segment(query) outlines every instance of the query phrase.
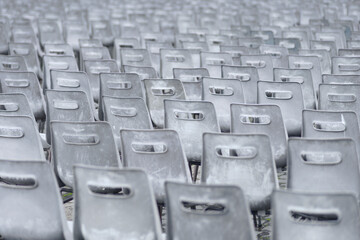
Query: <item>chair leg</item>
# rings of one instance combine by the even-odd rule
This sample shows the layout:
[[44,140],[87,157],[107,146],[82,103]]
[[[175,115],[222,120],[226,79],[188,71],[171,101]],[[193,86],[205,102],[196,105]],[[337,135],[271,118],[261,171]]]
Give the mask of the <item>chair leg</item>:
[[196,164],[195,166],[194,175],[193,182],[196,183],[197,178],[199,169],[199,165]]

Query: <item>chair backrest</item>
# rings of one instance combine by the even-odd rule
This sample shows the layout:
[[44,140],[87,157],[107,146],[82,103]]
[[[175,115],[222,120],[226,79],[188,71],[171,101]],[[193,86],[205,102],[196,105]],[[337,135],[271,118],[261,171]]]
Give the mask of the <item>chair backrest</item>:
[[154,68],[150,66],[151,67],[140,67],[127,65],[123,65],[123,69],[125,73],[134,73],[138,74],[141,80],[148,79],[150,79],[157,78],[157,74]]
[[331,64],[332,66],[330,51],[328,51],[324,49],[300,49],[299,51],[299,55],[304,56],[316,56],[319,58],[321,66],[321,70],[323,74],[331,74]]
[[[152,129],[152,124],[151,120],[145,101],[141,98],[125,98],[107,97],[103,97],[104,121],[107,121],[112,127],[115,139],[119,141],[121,129]],[[119,143],[118,145],[119,149],[120,147]]]
[[70,239],[71,235],[66,223],[65,216],[56,181],[51,166],[48,162],[30,161],[10,161],[2,160],[0,163],[0,179],[1,177],[0,191],[1,195],[6,197],[1,198],[0,221],[0,229],[2,238],[7,239],[37,239],[41,240],[56,239]]
[[275,162],[272,155],[269,136],[257,134],[248,135],[232,134],[210,133],[203,134],[203,154],[202,163],[201,182],[208,184],[232,184],[240,187],[244,192],[252,210],[254,211],[268,209],[270,208],[270,197],[273,190],[278,188],[278,182],[276,172]]
[[116,61],[118,65],[118,66],[122,66],[121,57],[120,53],[121,49],[136,49],[140,48],[140,44],[137,38],[115,38],[114,43],[113,52],[113,56]]
[[302,111],[304,108],[304,103],[302,91],[300,83],[294,82],[264,82],[258,81],[258,104],[272,104],[277,105],[280,107],[284,122],[289,136],[300,136],[301,130]]
[[231,133],[254,134],[264,134],[269,136],[273,155],[278,168],[286,166],[287,142],[288,138],[286,130],[282,116],[280,107],[276,105],[244,104],[231,104]]
[[114,60],[86,60],[88,61],[84,61],[84,69],[87,74],[88,74],[90,85],[94,99],[95,102],[99,102],[100,90],[100,74],[103,73],[114,73],[119,72],[118,66]]
[[322,77],[323,83],[328,84],[360,84],[360,76],[358,75],[344,75],[328,74],[324,74]]
[[0,55],[0,71],[17,71],[24,72],[28,71],[27,64],[26,66],[25,58],[22,56],[4,55]]
[[359,238],[360,234],[360,216],[358,203],[356,199],[353,195],[344,193],[332,194],[318,194],[300,193],[285,191],[275,191],[272,197],[272,239],[277,240],[285,240],[290,238],[295,240],[308,239],[320,239],[337,240],[340,235],[345,239],[354,240]]
[[45,156],[43,150],[39,133],[35,122],[33,117],[29,116],[4,116],[0,114],[0,145],[1,151],[0,159],[5,160],[24,160],[22,161],[30,160],[45,161]]
[[43,91],[47,90],[45,89],[50,89],[51,83],[51,73],[50,75],[51,70],[57,70],[70,71],[75,72],[79,70],[78,67],[75,57],[69,56],[51,56],[45,55],[43,58],[43,68],[44,78],[42,83]]
[[81,91],[68,91],[50,90],[46,90],[45,94],[47,102],[46,135],[47,142],[50,143],[50,121],[94,121],[94,117],[92,109],[88,100],[88,97],[85,92]]
[[80,70],[84,70],[84,61],[91,60],[110,60],[111,58],[109,51],[106,47],[82,47],[81,49],[80,47],[79,56]]
[[23,93],[27,98],[29,102],[32,111],[36,119],[45,119],[45,113],[44,108],[45,102],[44,97],[40,88],[40,85],[36,75],[32,72],[8,72],[0,71],[0,79],[1,91],[4,93]]
[[243,192],[240,188],[233,186],[203,185],[193,185],[169,182],[165,182],[165,186],[167,198],[166,204],[167,220],[167,239],[189,240],[204,239],[214,240],[221,239],[230,239],[255,240],[253,226],[250,220],[250,216],[249,207]]
[[319,88],[319,86],[322,82],[322,75],[321,77],[322,71],[319,57],[315,56],[300,56],[290,55],[289,58],[289,67],[292,69],[309,69],[311,72],[315,93],[318,94]]
[[242,55],[255,55],[260,54],[259,49],[249,48],[251,47],[239,46],[228,46],[220,45],[220,52],[223,52],[231,54],[233,62],[233,63],[235,66],[239,66],[241,65],[241,61],[240,59]]
[[30,43],[9,43],[9,54],[12,55],[19,56],[23,56],[25,60],[25,61],[28,71],[33,72],[38,76],[39,76],[40,72],[40,65],[39,61],[38,54],[34,45]]
[[100,73],[100,86],[99,109],[99,119],[103,120],[103,105],[102,101],[104,96],[124,98],[135,97],[143,98],[143,92],[140,79],[138,75],[133,73]]
[[230,104],[235,103],[244,103],[244,95],[241,81],[237,79],[220,79],[204,77],[202,82],[203,84],[203,100],[208,101],[213,103],[215,108],[221,130],[221,131],[226,132],[230,132],[230,119],[231,121],[230,112]]
[[192,101],[170,100],[164,100],[165,112],[165,123],[164,127],[168,129],[172,129],[177,131],[180,137],[187,158],[189,162],[195,162],[200,163],[202,152],[202,135],[206,132],[220,132],[220,130],[213,103],[204,101]]
[[360,180],[359,161],[357,155],[355,143],[352,139],[313,139],[293,138],[288,141],[288,173],[287,188],[297,191],[316,192],[316,193],[337,192],[350,192],[356,195],[359,202],[360,198]]
[[274,69],[275,68],[288,68],[288,58],[289,52],[287,48],[281,46],[271,45],[261,45],[259,48],[261,54],[272,56],[271,57]]
[[267,55],[242,55],[240,58],[242,67],[243,66],[251,66],[256,68],[258,73],[259,79],[259,80],[266,81],[273,81],[273,65],[271,56]]
[[121,57],[121,61],[122,67],[125,65],[140,67],[152,67],[150,55],[147,49],[133,49],[125,48],[120,50]]
[[183,49],[161,49],[160,52],[160,59],[161,57],[160,67],[161,77],[171,79],[169,78],[174,78],[173,73],[173,69],[176,68],[192,68],[193,66],[191,55],[189,50]]
[[75,57],[73,49],[70,45],[63,43],[59,44],[45,44],[44,47],[44,53],[45,55],[54,56],[71,56]]
[[221,69],[222,65],[232,65],[232,58],[231,54],[227,53],[218,53],[206,52],[202,52],[200,53],[201,61],[201,67],[207,68],[209,72],[210,77],[217,78],[221,78],[222,76],[222,71]]
[[94,166],[113,167],[121,167],[122,165],[112,132],[112,130],[109,124],[105,122],[67,122],[55,121],[51,123],[51,139],[52,143],[51,150],[55,168],[55,172],[61,181],[66,185],[72,187],[74,182],[73,167],[76,164],[81,164]]
[[244,95],[244,99],[245,103],[253,104],[257,103],[257,83],[259,80],[259,76],[256,67],[248,66],[235,66],[223,65],[222,68],[222,77],[228,79],[236,79],[240,80],[243,88]]
[[346,75],[358,75],[360,72],[360,61],[358,57],[333,57],[332,60],[332,72],[333,74]]
[[292,69],[276,68],[278,69],[274,69],[274,81],[279,82],[296,82],[300,84],[301,85],[304,101],[304,108],[307,109],[316,109],[316,103],[317,103],[316,99],[315,90],[314,92],[315,87],[313,84],[312,78],[311,71],[307,69]]
[[319,101],[319,110],[342,111],[353,111],[359,114],[360,110],[360,103],[358,100],[360,96],[360,84],[320,84]]
[[175,68],[173,69],[174,79],[178,79],[182,82],[186,96],[186,99],[191,100],[202,100],[202,81],[203,77],[209,77],[209,73],[207,69],[205,68]]
[[282,37],[284,38],[274,38],[274,44],[279,46],[284,47],[287,49],[290,54],[298,54],[299,49],[301,48],[301,44],[299,39],[297,38],[286,38]]
[[27,98],[24,94],[20,93],[0,93],[0,115],[11,116],[29,116],[35,120],[34,116]]
[[75,203],[74,235],[76,239],[119,239],[123,240],[130,239],[138,239],[161,240],[161,235],[160,224],[156,204],[148,178],[145,172],[140,170],[126,169],[102,168],[97,168],[89,166],[74,166],[74,173]]
[[165,197],[164,182],[168,180],[190,183],[191,179],[188,166],[178,133],[173,130],[126,130],[124,129],[120,131],[121,141],[121,150],[124,167],[135,168],[141,168],[148,174],[153,187],[156,198],[159,203],[164,203]]
[[164,99],[172,99],[185,100],[185,94],[183,86],[180,80],[174,79],[145,79],[143,81],[145,89],[146,101],[150,114],[152,121],[156,127],[162,128],[164,124]]

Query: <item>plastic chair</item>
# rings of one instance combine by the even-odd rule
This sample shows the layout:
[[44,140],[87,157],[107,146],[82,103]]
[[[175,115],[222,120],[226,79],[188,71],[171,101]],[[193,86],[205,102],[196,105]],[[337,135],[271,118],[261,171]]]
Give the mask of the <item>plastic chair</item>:
[[264,134],[269,136],[273,155],[276,163],[276,167],[279,168],[286,166],[287,143],[288,137],[282,116],[280,107],[276,105],[264,105],[256,104],[252,105],[248,104],[231,104],[231,133],[246,134]]
[[359,161],[357,157],[355,142],[351,139],[309,139],[291,138],[288,143],[288,173],[287,188],[296,191],[303,191],[317,193],[351,192],[356,196],[359,203],[360,189],[360,182]]
[[207,69],[205,68],[174,68],[173,70],[173,74],[175,79],[179,79],[182,82],[186,96],[186,99],[191,100],[202,100],[202,81],[203,77],[209,77],[209,73]]
[[69,187],[73,188],[74,182],[73,166],[76,164],[104,167],[121,167],[122,165],[112,132],[112,130],[109,124],[105,122],[69,122],[53,121],[51,124],[51,140],[52,144],[51,149],[52,160],[54,164],[55,172],[58,178],[60,184],[62,183]]
[[152,184],[157,202],[161,204],[165,202],[165,195],[164,182],[170,180],[187,183],[191,183],[191,177],[188,169],[185,155],[183,151],[180,139],[176,131],[170,130],[120,130],[121,142],[121,151],[123,158],[124,167],[133,168],[142,168],[149,176],[151,184]]
[[167,212],[167,239],[189,240],[202,239],[245,239],[250,240],[255,238],[253,226],[249,218],[250,214],[248,204],[242,191],[239,187],[232,186],[206,185],[193,185],[169,182],[165,182],[165,186],[167,198],[166,206]]
[[70,56],[75,57],[73,49],[70,45],[66,44],[45,44],[44,47],[44,54],[50,56]]
[[201,182],[208,184],[230,184],[238,186],[242,189],[250,205],[252,211],[266,210],[270,208],[270,199],[272,191],[278,188],[278,183],[275,164],[271,150],[271,146],[269,136],[257,134],[250,135],[230,134],[208,133],[203,134],[203,155],[201,165],[202,165]]
[[206,132],[220,132],[220,129],[216,115],[215,109],[213,103],[204,101],[192,101],[170,100],[164,100],[165,112],[165,128],[177,131],[180,137],[187,158],[190,164],[195,164],[199,165],[202,157],[202,135]]
[[106,47],[82,47],[79,52],[79,56],[80,70],[84,70],[84,61],[93,60],[97,61],[102,60],[111,60],[111,57],[109,51]]
[[273,81],[273,65],[271,56],[267,55],[243,55],[240,57],[241,65],[244,66],[251,66],[256,68],[258,73],[259,79],[259,80],[264,81]]
[[161,77],[163,78],[167,78],[169,79],[174,77],[173,73],[173,69],[178,68],[192,68],[193,66],[191,55],[189,50],[181,49],[160,49],[160,67]]
[[185,93],[181,81],[176,79],[145,79],[143,81],[145,89],[146,100],[147,106],[149,110],[152,121],[155,126],[159,128],[163,128],[164,124],[164,99],[172,99],[185,100]]
[[7,239],[36,239],[40,240],[57,239],[73,239],[66,222],[65,215],[53,172],[49,163],[40,161],[12,161],[2,160],[0,163],[0,175],[1,181],[0,188],[0,192],[3,197],[0,201],[1,205],[0,213],[0,229],[2,238]]
[[137,49],[121,48],[120,51],[121,61],[122,67],[123,69],[125,64],[126,65],[138,67],[152,67],[150,55],[147,49]]
[[24,94],[20,93],[9,93],[11,94],[4,93],[0,93],[0,115],[7,116],[30,116],[35,122],[35,118],[29,104],[28,100]]
[[5,160],[18,160],[27,161],[32,160],[41,161],[45,161],[45,156],[43,150],[39,133],[33,117],[28,115],[29,116],[5,116],[0,113],[0,138],[1,154],[0,159]]
[[142,239],[161,240],[161,235],[160,224],[156,207],[156,204],[149,181],[146,173],[140,170],[126,169],[102,168],[97,168],[89,166],[74,166],[75,209],[74,230],[74,235],[76,239]]
[[120,55],[121,49],[138,49],[140,48],[140,44],[138,40],[135,38],[115,38],[114,42],[113,53],[113,57],[116,61],[118,65],[118,66],[122,66],[121,57],[121,53]]
[[357,239],[360,234],[360,220],[359,207],[355,197],[353,195],[344,193],[332,194],[316,194],[276,191],[272,197],[272,211],[273,215],[272,220],[272,239],[276,240],[295,239],[293,240],[308,239],[323,239],[334,240],[341,236],[347,239]]
[[34,115],[37,120],[45,120],[45,113],[44,109],[45,101],[36,74],[29,72],[8,72],[0,71],[0,79],[1,89],[3,93],[23,93],[27,98],[32,111]]
[[150,79],[157,78],[157,74],[154,68],[152,67],[140,67],[125,65],[123,66],[125,74],[126,73],[134,73],[138,74],[141,80],[148,79]]
[[332,74],[345,75],[358,75],[360,72],[360,62],[358,57],[333,57],[332,60]]
[[208,69],[210,77],[215,78],[220,78],[222,77],[222,73],[221,69],[222,65],[232,65],[232,58],[230,54],[226,53],[218,53],[202,52],[200,53],[201,61],[201,67],[206,68]]
[[228,79],[237,79],[241,81],[241,84],[243,89],[244,95],[244,99],[245,103],[247,103],[252,104],[257,103],[257,83],[259,80],[259,78],[257,70],[255,67],[239,66],[233,66],[223,65],[222,68],[222,77]]
[[205,77],[202,82],[203,84],[203,100],[208,101],[213,103],[215,108],[221,130],[223,132],[230,132],[230,125],[231,120],[230,113],[230,104],[235,103],[244,103],[244,94],[241,81],[236,79],[218,79]]
[[273,65],[273,68],[288,68],[288,58],[289,52],[287,48],[281,46],[271,45],[261,45],[259,48],[261,54],[271,56],[272,61]]
[[84,122],[89,121],[94,121],[94,117],[92,109],[88,101],[88,97],[85,92],[79,91],[67,91],[51,90],[47,90],[45,94],[47,101],[47,106],[46,131],[46,138],[48,143],[50,143],[50,121],[80,121]]
[[289,136],[300,136],[301,132],[302,118],[301,118],[304,107],[304,103],[302,91],[300,83],[295,82],[258,82],[258,104],[270,104],[277,105],[280,107],[283,119]]
[[9,43],[9,53],[10,55],[19,56],[23,56],[27,67],[28,71],[34,72],[37,76],[40,76],[40,65],[37,51],[34,45],[29,43]]

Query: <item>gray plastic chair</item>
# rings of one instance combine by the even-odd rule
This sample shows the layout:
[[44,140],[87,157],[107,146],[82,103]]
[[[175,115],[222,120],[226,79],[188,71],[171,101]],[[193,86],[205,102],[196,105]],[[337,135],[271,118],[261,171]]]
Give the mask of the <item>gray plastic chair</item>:
[[270,104],[277,105],[280,107],[283,119],[289,136],[300,136],[301,130],[302,111],[304,108],[304,103],[301,86],[298,82],[258,82],[258,104]]
[[121,59],[121,55],[120,53],[121,49],[136,49],[140,48],[140,44],[137,38],[115,38],[114,42],[113,53],[113,57],[116,61],[118,65],[118,66],[122,66]]
[[5,116],[0,113],[0,150],[1,154],[0,159],[5,160],[16,160],[29,161],[27,160],[45,161],[45,156],[43,150],[39,133],[35,122],[33,117],[28,115],[26,116]]
[[120,130],[121,142],[121,150],[124,167],[133,168],[141,168],[147,173],[154,190],[156,200],[160,204],[164,203],[165,199],[165,191],[164,182],[170,180],[186,183],[190,183],[191,179],[185,155],[177,132],[172,130],[124,130]]
[[203,77],[209,77],[209,73],[207,69],[205,68],[175,68],[173,69],[174,79],[178,79],[182,82],[186,96],[186,99],[191,100],[202,100],[202,81]]
[[152,67],[137,67],[135,66],[123,65],[123,69],[125,73],[134,73],[138,74],[141,80],[148,79],[150,79],[157,78],[157,74],[154,68]]
[[48,162],[34,161],[10,161],[2,160],[0,163],[0,176],[1,180],[0,187],[0,194],[3,196],[0,201],[1,206],[0,211],[0,227],[1,237],[5,239],[36,239],[40,240],[57,239],[73,239],[67,225],[60,195],[58,191],[56,181],[51,166]]
[[120,48],[121,62],[123,68],[125,64],[126,65],[138,67],[152,67],[150,55],[147,49],[136,49],[122,48],[121,50]]
[[81,39],[77,40],[79,41],[79,46],[80,48],[87,47],[102,47],[103,45],[100,39],[91,39],[87,38],[85,39]]
[[91,38],[99,39],[102,43],[103,45],[108,46],[113,44],[114,38],[112,31],[112,29],[109,21],[105,20],[95,20],[93,21],[89,21],[89,23],[91,30]]
[[259,48],[261,54],[267,55],[271,56],[274,69],[275,68],[288,68],[288,58],[289,52],[287,48],[281,46],[271,45],[261,45]]
[[102,168],[98,168],[87,166],[74,166],[75,207],[74,230],[74,235],[75,239],[117,239],[121,240],[134,239],[161,240],[161,228],[155,201],[151,187],[146,173],[140,170],[126,169]]
[[255,67],[241,66],[235,66],[223,65],[222,68],[222,78],[231,79],[237,79],[241,81],[242,89],[243,87],[244,99],[245,103],[247,103],[252,104],[257,103],[257,83],[259,80],[259,78],[257,70]]
[[316,103],[317,103],[316,99],[315,90],[314,92],[315,87],[313,84],[312,78],[311,71],[307,69],[287,69],[277,68],[279,69],[274,69],[274,81],[279,82],[296,82],[300,84],[301,85],[304,101],[304,108],[307,109],[316,109]]
[[250,205],[252,211],[266,210],[270,208],[270,198],[272,191],[278,188],[278,183],[275,162],[271,150],[271,146],[269,136],[257,134],[250,135],[230,134],[208,133],[203,134],[203,150],[201,180],[202,183],[211,184],[230,184],[238,186],[242,189]]
[[28,71],[27,65],[26,64],[25,59],[23,56],[5,55],[0,55],[0,71],[11,71],[24,72]]
[[243,55],[255,55],[260,54],[258,49],[255,49],[243,46],[228,46],[220,45],[220,52],[228,53],[231,54],[233,62],[233,65],[237,66],[241,65],[240,57]]
[[332,65],[330,52],[324,49],[301,49],[299,51],[299,55],[304,56],[316,56],[319,58],[321,66],[321,72],[324,74],[331,74],[331,65]]
[[264,134],[269,136],[273,155],[276,163],[276,167],[279,168],[286,166],[287,143],[288,137],[282,116],[280,107],[276,105],[264,105],[256,104],[252,105],[248,104],[231,104],[231,133],[248,134]]
[[9,54],[12,55],[19,56],[23,56],[27,67],[28,71],[34,72],[37,76],[40,76],[40,65],[37,51],[34,45],[29,43],[9,43]]
[[273,81],[273,74],[272,76],[273,70],[273,65],[271,56],[267,55],[242,55],[240,58],[242,67],[243,66],[248,66],[255,67],[257,70],[259,78],[259,80],[266,81]]
[[79,121],[83,122],[90,121],[94,121],[94,117],[92,109],[88,100],[88,97],[85,92],[81,91],[68,91],[50,90],[46,90],[47,107],[46,130],[46,138],[48,143],[50,143],[50,121]]
[[299,39],[297,38],[274,38],[274,44],[279,46],[287,48],[288,52],[291,54],[298,54],[298,52],[301,47],[301,43]]
[[145,79],[143,81],[145,89],[146,100],[147,106],[149,110],[152,121],[155,126],[159,128],[163,128],[164,124],[164,99],[172,99],[185,100],[185,94],[183,86],[180,80],[174,79]]
[[358,75],[360,72],[360,61],[358,57],[333,57],[332,60],[332,74],[347,75]]
[[191,55],[189,50],[183,49],[160,49],[160,67],[161,77],[171,79],[169,78],[174,78],[173,69],[176,68],[192,68],[193,66]]
[[119,72],[119,68],[114,60],[86,60],[88,61],[84,61],[84,69],[85,71],[88,75],[91,88],[94,99],[95,102],[99,102],[100,90],[100,74],[103,73],[112,73]]
[[129,73],[100,73],[100,86],[99,109],[99,119],[103,120],[103,105],[102,100],[103,96],[116,97],[123,98],[136,97],[143,98],[143,92],[140,79],[137,74]]
[[335,240],[339,239],[339,236],[344,239],[355,240],[359,238],[360,234],[360,216],[358,203],[353,195],[344,193],[332,194],[316,194],[276,191],[272,197],[272,239],[277,240],[285,240],[289,239],[300,240],[304,239]]
[[24,94],[20,93],[0,93],[0,115],[7,116],[30,116],[35,122],[35,118],[34,116],[27,98]]
[[183,42],[182,43],[182,47],[185,49],[189,50],[192,58],[193,65],[195,68],[199,68],[202,67],[201,62],[200,52],[208,52],[209,50],[208,46],[206,42],[202,42],[198,41],[192,42],[185,41]]
[[29,72],[8,72],[0,71],[0,79],[1,89],[2,93],[23,93],[27,98],[32,111],[34,115],[36,120],[45,120],[45,113],[44,109],[45,101],[36,74]]
[[172,43],[168,42],[160,42],[146,41],[145,44],[146,44],[146,48],[148,51],[150,55],[152,67],[156,70],[159,75],[161,75],[160,68],[160,50],[163,49],[172,49],[173,47]]
[[120,150],[120,129],[152,129],[152,124],[151,120],[145,101],[141,98],[125,98],[107,97],[103,97],[104,121],[107,121],[112,127],[114,136]]
[[64,41],[62,33],[59,26],[55,20],[45,19],[39,19],[38,23],[39,39],[40,42],[42,47],[44,47],[46,43],[47,44],[60,44],[64,43]]
[[106,47],[81,47],[79,53],[79,63],[80,70],[84,70],[84,61],[93,60],[97,61],[102,60],[110,60],[111,58],[109,51]]
[[231,45],[231,41],[232,42],[230,37],[225,35],[211,34],[206,34],[205,36],[205,40],[207,43],[211,52],[220,52],[220,46],[223,45]]
[[51,124],[51,143],[52,141],[51,152],[52,160],[54,164],[55,172],[60,182],[65,184],[66,186],[73,187],[74,181],[73,166],[76,164],[104,167],[121,167],[122,165],[112,132],[112,130],[109,124],[105,122],[69,122],[53,121]]
[[221,78],[222,76],[222,71],[221,69],[222,65],[232,65],[233,63],[231,54],[227,53],[218,53],[202,52],[200,53],[201,61],[201,67],[206,68],[208,69],[210,77],[217,78]]
[[253,226],[249,219],[250,213],[248,204],[244,195],[240,188],[233,186],[205,185],[193,185],[169,182],[165,182],[165,186],[167,198],[166,206],[167,212],[167,239],[189,240],[206,239],[213,240],[224,239],[255,240],[255,235]]
[[235,103],[244,103],[244,94],[241,81],[237,79],[218,79],[205,77],[202,82],[203,84],[203,100],[208,101],[213,103],[215,108],[220,128],[222,132],[230,132],[231,119],[230,114],[230,104]]
[[303,191],[317,193],[351,192],[356,196],[359,203],[360,191],[360,180],[359,163],[356,150],[355,142],[351,139],[313,139],[291,138],[288,143],[288,171],[287,188],[296,191]]
[[206,132],[220,132],[220,128],[218,122],[215,109],[213,103],[204,101],[192,101],[170,100],[164,100],[165,112],[165,128],[177,131],[180,137],[187,159],[191,163],[200,164],[202,153],[202,135]]
[[360,84],[320,84],[319,101],[319,110],[342,111],[353,111],[359,114],[360,110],[360,102],[358,101],[360,94]]
[[45,55],[54,56],[70,56],[75,57],[73,49],[70,45],[66,44],[45,44],[44,47],[44,53]]
[[322,72],[319,57],[315,56],[300,56],[290,55],[289,58],[289,67],[292,69],[310,69],[315,92],[318,96],[319,86],[322,82],[322,75],[321,77]]
[[50,88],[51,84],[51,73],[50,75],[51,70],[55,70],[74,71],[78,71],[77,61],[76,61],[75,57],[69,56],[49,56],[45,55],[43,58],[43,65],[42,65],[44,76],[42,83],[43,91]]

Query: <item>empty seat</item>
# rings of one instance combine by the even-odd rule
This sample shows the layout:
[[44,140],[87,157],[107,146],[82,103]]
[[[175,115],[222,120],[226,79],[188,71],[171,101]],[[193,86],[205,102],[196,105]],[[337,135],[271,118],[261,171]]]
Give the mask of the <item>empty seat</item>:
[[280,107],[276,105],[262,105],[258,104],[254,105],[246,104],[231,104],[231,133],[254,134],[264,134],[269,136],[273,155],[277,166],[279,168],[286,166],[287,142],[288,138],[285,126],[283,120]]
[[135,239],[158,240],[162,239],[161,236],[160,223],[152,190],[147,175],[142,170],[105,168],[98,168],[87,166],[74,166],[75,194],[75,206],[74,235],[75,239],[117,239],[122,240]]
[[203,77],[209,77],[209,73],[207,69],[205,68],[175,68],[173,69],[174,79],[178,79],[182,82],[186,96],[187,101],[188,100],[202,100],[202,81]]
[[218,121],[222,132],[230,132],[230,124],[231,120],[230,113],[230,104],[235,103],[244,103],[244,94],[241,81],[236,79],[219,79],[204,77],[202,82],[203,84],[203,100],[212,102],[214,105],[218,119]]
[[202,52],[200,53],[201,59],[201,67],[207,68],[209,72],[210,77],[215,78],[221,78],[222,76],[222,71],[221,69],[222,65],[232,65],[232,58],[230,54],[228,53],[218,53]]
[[125,65],[123,66],[125,74],[126,73],[134,73],[138,74],[141,80],[148,79],[158,78],[157,77],[158,75],[153,67],[139,67],[135,66]]
[[288,174],[287,187],[292,190],[321,193],[334,192],[349,192],[354,193],[359,202],[360,190],[360,179],[359,166],[355,143],[352,139],[313,139],[291,138],[288,144]]
[[66,223],[64,211],[53,172],[51,166],[48,162],[30,161],[8,161],[2,160],[0,163],[0,180],[1,178],[0,191],[2,197],[0,201],[2,207],[0,209],[0,230],[2,238],[9,239],[36,239],[40,240],[57,239],[73,239]]
[[333,57],[332,60],[332,72],[333,74],[346,75],[358,75],[360,72],[360,62],[359,57]]
[[170,180],[187,183],[191,182],[190,174],[179,136],[176,131],[170,130],[120,130],[121,142],[121,151],[123,158],[124,167],[133,168],[141,168],[148,174],[153,187],[156,199],[158,203],[164,203],[165,197],[164,182]]
[[152,66],[150,57],[149,53],[147,49],[132,49],[124,48],[120,50],[121,58],[121,62],[123,69],[125,65],[140,67],[150,67]]
[[183,49],[161,49],[160,52],[160,59],[161,57],[160,67],[161,77],[164,78],[172,78],[174,77],[173,73],[173,69],[176,68],[192,68],[193,66],[191,55],[189,50]]
[[121,167],[122,165],[112,132],[110,125],[105,122],[66,122],[56,121],[51,123],[51,136],[52,144],[51,148],[52,154],[52,160],[54,163],[55,171],[61,182],[67,186],[72,187],[74,182],[73,167],[76,164],[107,167]]
[[289,136],[300,136],[301,132],[302,118],[302,111],[304,108],[304,103],[302,91],[300,83],[294,82],[269,82],[260,81],[258,84],[258,104],[272,104],[277,105],[280,107],[283,119]]
[[241,65],[244,66],[251,66],[256,68],[258,73],[259,79],[259,80],[264,81],[273,81],[273,65],[271,56],[267,55],[243,55],[240,57],[241,61]]
[[278,183],[275,162],[271,152],[271,146],[269,136],[257,134],[249,135],[232,134],[206,133],[203,136],[203,150],[201,180],[202,183],[211,184],[229,184],[238,186],[243,190],[246,197],[249,202],[252,211],[264,210],[270,208],[270,199],[272,191],[278,188]]
[[110,97],[127,98],[131,97],[135,98],[140,97],[138,98],[143,98],[143,92],[140,79],[137,74],[129,73],[100,73],[100,86],[99,109],[99,119],[103,120],[103,97],[106,96]]
[[32,111],[34,115],[37,120],[45,120],[45,115],[44,106],[45,104],[44,97],[41,90],[36,74],[29,72],[8,72],[0,71],[0,77],[1,91],[4,93],[23,93],[27,98]]
[[215,109],[213,103],[204,101],[191,101],[169,100],[164,100],[165,112],[165,128],[176,130],[180,137],[187,158],[190,163],[200,164],[201,157],[203,152],[202,137],[203,133],[208,132],[220,132],[220,128],[217,119]]
[[205,185],[193,185],[170,182],[166,182],[165,186],[167,198],[166,206],[167,214],[167,239],[189,240],[204,239],[214,240],[225,239],[253,240],[255,237],[253,226],[249,219],[250,213],[248,203],[245,198],[244,194],[240,188],[233,186]]
[[180,80],[174,79],[143,79],[145,89],[146,99],[146,103],[148,107],[152,121],[155,126],[159,128],[163,128],[164,124],[164,99],[172,99],[185,100],[185,94],[183,86]]
[[45,161],[45,156],[43,150],[39,133],[36,124],[32,116],[4,116],[0,114],[0,153],[1,151],[0,159],[5,160],[21,160],[25,161],[30,160]]
[[3,71],[11,71],[24,72],[28,71],[27,64],[26,66],[25,58],[22,56],[3,55],[0,55],[0,70]]
[[356,199],[353,195],[344,193],[332,194],[317,194],[301,193],[282,191],[275,191],[272,197],[272,239],[277,240],[281,240],[292,239],[297,240],[304,239],[335,240],[341,238],[354,240],[359,239],[360,233],[360,216],[358,203]]
[[28,100],[24,94],[20,93],[0,93],[0,115],[11,116],[29,116],[35,120],[34,116],[29,104]]

